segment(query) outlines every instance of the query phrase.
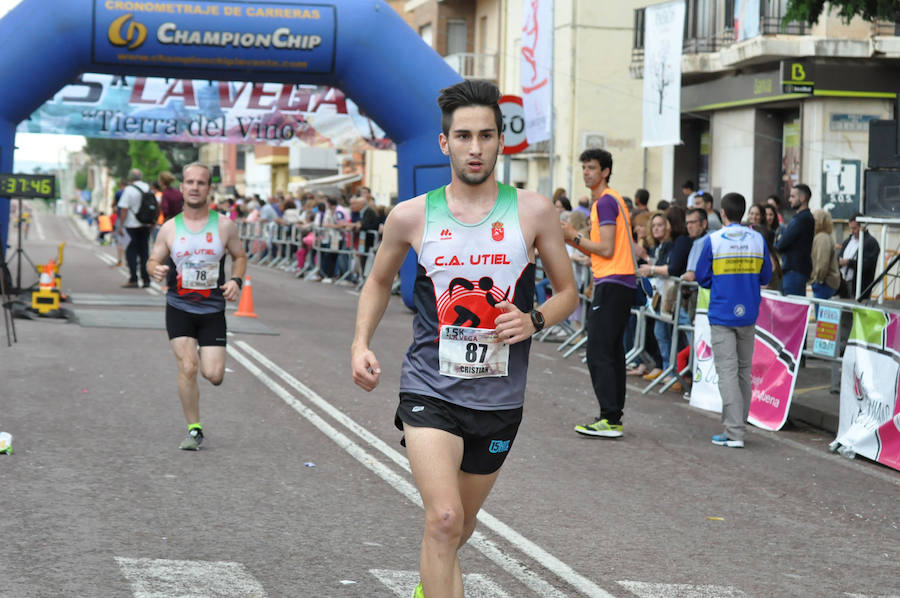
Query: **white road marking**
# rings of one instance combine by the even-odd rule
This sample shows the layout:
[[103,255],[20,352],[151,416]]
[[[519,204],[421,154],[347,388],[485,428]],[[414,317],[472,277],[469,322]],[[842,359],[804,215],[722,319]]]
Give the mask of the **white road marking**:
[[557,361],[558,358],[554,356],[545,355],[539,352],[531,352],[530,355],[541,358],[546,360]]
[[115,557],[125,578],[130,582],[134,598],[170,598],[176,596],[190,596],[198,598],[266,598],[267,595],[259,582],[239,563],[222,561],[218,562],[156,559],[142,558],[138,559]]
[[[419,580],[419,573],[415,571],[407,571],[372,569],[368,571],[398,596],[408,598],[414,590]],[[508,594],[504,591],[487,576],[482,574],[463,574],[464,595],[468,598],[510,598]]]
[[37,214],[33,212],[33,217],[32,219],[35,231],[38,235],[38,239],[42,241],[46,239],[43,228],[40,222],[40,220],[37,216]]
[[360,292],[355,290],[345,290],[344,292],[354,296],[359,296],[360,294]]
[[110,265],[116,263],[116,259],[112,256],[107,254],[97,249],[94,253],[100,260],[105,262]]
[[676,584],[650,583],[624,580],[617,583],[640,598],[737,598],[747,596],[744,592],[730,586],[706,585]]
[[[379,461],[356,443],[324,420],[261,370],[233,346],[229,345],[226,350],[254,376],[344,450],[418,506],[422,507],[421,499],[414,485]],[[478,517],[483,524],[516,545],[518,549],[528,555],[587,596],[598,598],[612,598],[610,594],[557,559],[482,510]],[[331,405],[321,397],[244,342],[238,340],[237,345],[252,355],[322,409],[385,455],[406,471],[410,471],[406,459]],[[504,569],[539,596],[550,598],[563,598],[567,596],[534,572],[532,568],[506,554],[477,530],[468,543]]]

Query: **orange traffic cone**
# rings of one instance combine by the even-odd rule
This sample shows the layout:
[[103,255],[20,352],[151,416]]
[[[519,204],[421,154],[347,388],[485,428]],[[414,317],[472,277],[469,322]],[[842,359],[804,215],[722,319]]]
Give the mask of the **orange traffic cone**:
[[52,290],[55,286],[55,263],[53,259],[47,264],[45,265],[44,272],[40,274],[39,285],[40,290]]
[[252,293],[252,286],[250,276],[246,276],[245,283],[241,295],[238,308],[234,315],[237,316],[256,318],[259,316],[254,311]]

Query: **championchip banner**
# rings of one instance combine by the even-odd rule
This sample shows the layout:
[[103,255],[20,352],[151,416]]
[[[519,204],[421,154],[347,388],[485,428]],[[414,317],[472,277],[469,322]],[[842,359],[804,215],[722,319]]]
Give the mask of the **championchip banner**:
[[324,74],[333,72],[336,46],[336,8],[325,4],[290,4],[271,2],[225,2],[126,0],[94,0],[92,61],[96,64],[161,67],[167,73],[174,69],[201,69],[206,68],[279,72],[292,71],[305,74]]
[[680,124],[681,64],[685,11],[685,3],[681,0],[645,7],[643,86],[643,147],[681,145]]
[[[756,324],[754,353],[751,371],[752,397],[748,422],[769,430],[779,430],[786,421],[799,367],[799,359],[805,340],[807,323],[811,307],[808,302],[781,297],[763,295]],[[705,311],[708,301],[708,290],[705,299],[703,293],[698,298],[698,309],[695,317],[694,376],[690,405],[721,413],[722,405],[714,363],[714,357],[709,336],[709,326]]]
[[530,145],[550,139],[552,130],[552,98],[553,28],[553,0],[522,0],[524,17],[520,68],[523,105],[525,116],[526,139]]
[[392,143],[380,127],[360,112],[357,106],[337,88],[315,86],[118,76],[99,74],[84,74],[65,87],[17,127],[17,132],[83,135],[94,138],[148,139],[161,141],[280,144],[296,138],[309,145],[350,146],[364,140],[374,147],[383,149],[392,148]]
[[855,308],[853,315],[853,325],[843,358],[838,434],[835,443],[849,448],[856,453],[900,471],[900,401],[897,396],[900,391],[900,315],[864,308]]

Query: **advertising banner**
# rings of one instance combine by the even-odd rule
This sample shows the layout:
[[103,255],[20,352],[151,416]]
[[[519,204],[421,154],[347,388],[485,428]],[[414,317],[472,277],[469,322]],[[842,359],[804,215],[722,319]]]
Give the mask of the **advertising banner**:
[[751,379],[753,388],[749,422],[759,427],[770,430],[779,430],[786,421],[799,368],[800,356],[804,346],[811,305],[809,302],[783,297],[763,296],[756,325],[755,340]]
[[522,0],[524,18],[520,68],[521,67],[522,96],[525,115],[525,126],[527,142],[533,144],[550,139],[552,130],[552,87],[551,83],[553,60],[553,0]]
[[334,70],[336,42],[336,8],[325,4],[289,4],[270,2],[221,2],[193,1],[165,2],[110,0],[94,0],[92,61],[98,65],[159,67],[167,72],[178,69],[246,70],[311,74],[328,74]]
[[643,88],[643,147],[677,145],[681,144],[680,131],[681,60],[684,30],[685,2],[679,1],[645,7],[645,18]]
[[348,146],[362,140],[377,148],[387,149],[393,146],[380,127],[360,112],[357,106],[337,88],[309,85],[294,85],[120,76],[100,74],[83,74],[74,82],[66,86],[17,127],[17,132],[83,135],[87,137],[159,140],[163,141],[280,144],[296,138],[309,145]]
[[760,35],[760,0],[734,0],[734,29],[736,41],[740,42]]
[[694,340],[692,348],[694,352],[693,370],[693,383],[691,388],[690,405],[710,411],[721,412],[722,402],[718,387],[718,376],[714,364],[709,321],[707,315],[709,300],[709,289],[700,288],[698,292],[698,299],[694,322]]
[[856,307],[853,314],[853,324],[843,359],[838,432],[835,445],[842,445],[856,453],[900,471],[900,402],[898,396],[900,377],[900,317],[877,310]]
[[[749,422],[764,429],[777,430],[783,426],[787,418],[799,366],[799,359],[805,340],[807,322],[811,305],[805,301],[773,296],[763,296],[756,325],[754,353],[751,371],[752,395]],[[695,319],[694,368],[694,383],[692,387],[690,405],[721,413],[722,405],[714,363],[714,356],[709,338],[709,326],[705,311],[700,307],[708,305],[708,291],[705,300],[703,295],[698,296],[698,307]]]

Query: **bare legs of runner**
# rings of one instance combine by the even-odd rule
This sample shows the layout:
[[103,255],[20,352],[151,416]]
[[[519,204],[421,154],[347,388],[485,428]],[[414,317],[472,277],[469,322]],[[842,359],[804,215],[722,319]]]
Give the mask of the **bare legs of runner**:
[[424,504],[425,514],[425,526],[420,559],[420,573],[426,598],[463,598],[462,578],[457,552],[474,532],[477,514],[495,482],[500,470],[488,475],[469,474],[460,470],[463,454],[463,441],[461,437],[433,428],[414,427],[404,424],[404,432],[410,466]]
[[199,422],[199,390],[197,378],[198,370],[212,385],[221,385],[224,376],[226,351],[224,346],[207,346],[201,347],[198,355],[197,339],[190,337],[175,337],[170,342],[178,367],[178,389],[185,417],[189,425]]

